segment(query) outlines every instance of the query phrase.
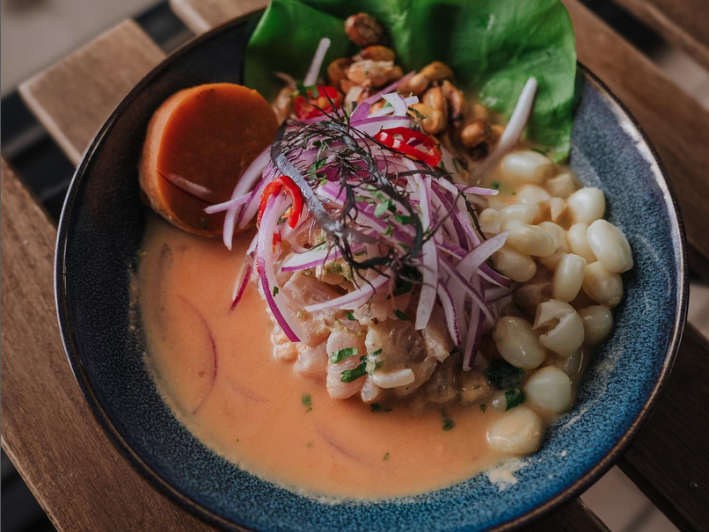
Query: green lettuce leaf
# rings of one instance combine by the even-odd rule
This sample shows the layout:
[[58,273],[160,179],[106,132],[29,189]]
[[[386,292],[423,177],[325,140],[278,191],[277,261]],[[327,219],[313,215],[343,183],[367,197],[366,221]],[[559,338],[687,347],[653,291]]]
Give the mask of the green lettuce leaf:
[[304,76],[320,39],[328,36],[332,42],[324,65],[336,58],[355,54],[357,49],[344,34],[344,19],[353,13],[366,12],[377,18],[387,32],[390,45],[397,54],[397,62],[406,71],[418,69],[435,60],[443,61],[452,67],[460,87],[477,95],[485,105],[509,118],[527,78],[536,77],[539,87],[527,133],[529,140],[549,148],[555,160],[563,160],[569,153],[576,72],[575,40],[569,15],[560,0],[272,0],[256,28],[248,44],[244,65],[245,83],[271,99],[283,84],[272,75],[277,71],[285,72],[299,79]]

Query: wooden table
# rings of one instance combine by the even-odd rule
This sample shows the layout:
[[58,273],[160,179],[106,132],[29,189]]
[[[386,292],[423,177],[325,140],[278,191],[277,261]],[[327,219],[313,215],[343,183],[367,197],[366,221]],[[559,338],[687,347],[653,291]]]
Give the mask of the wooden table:
[[[59,531],[174,531],[211,529],[160,495],[128,465],[105,436],[86,406],[63,353],[54,307],[52,279],[56,229],[10,167],[3,160],[1,186],[1,274],[2,295],[1,364],[2,446]],[[565,0],[576,30],[579,59],[607,83],[645,128],[666,166],[681,207],[690,246],[690,266],[697,275],[709,276],[709,112],[663,75],[653,63],[634,49],[576,0]],[[709,409],[704,404],[709,395],[709,345],[691,325],[686,329],[675,369],[653,417],[620,462],[620,466],[681,530],[709,530]],[[42,73],[22,84],[20,91],[26,103],[75,164],[108,115],[132,86],[165,55],[133,21],[125,21]],[[699,63],[709,66],[709,10],[704,0],[617,0],[694,57]],[[195,33],[203,32],[229,19],[264,6],[265,0],[171,0],[173,9]],[[539,531],[597,531],[608,530],[577,498],[532,528]]]

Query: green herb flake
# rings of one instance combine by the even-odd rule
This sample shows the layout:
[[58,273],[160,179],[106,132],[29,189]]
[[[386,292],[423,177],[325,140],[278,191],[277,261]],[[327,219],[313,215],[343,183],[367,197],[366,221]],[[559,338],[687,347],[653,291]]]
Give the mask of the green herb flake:
[[419,120],[424,120],[428,117],[425,115],[424,115],[418,111],[418,110],[413,107],[409,107],[408,110],[412,112],[416,117]]
[[347,319],[351,321],[357,321],[357,320],[354,315],[353,312],[349,311],[347,312],[346,313]]
[[445,410],[441,410],[442,418],[442,430],[447,431],[448,431],[452,430],[455,426],[455,422],[450,418],[449,418],[445,412]]
[[390,455],[388,451],[384,456],[383,459],[385,461],[389,461]]
[[312,448],[314,446],[313,442],[308,442],[307,444],[307,448]]
[[485,413],[486,409],[486,405],[484,403],[480,405],[480,408],[483,413]]
[[491,187],[496,190],[500,190],[501,184],[502,183],[497,182],[493,182],[492,184],[491,182]]
[[387,413],[392,411],[392,409],[390,408],[381,406],[379,403],[373,403],[369,406],[371,406],[371,412],[376,413]]
[[410,251],[410,247],[407,244],[400,242],[397,244],[406,252]]
[[501,390],[509,389],[515,387],[521,382],[525,375],[524,370],[513,366],[501,358],[496,358],[491,361],[485,372],[485,376],[492,385]]
[[358,348],[352,347],[348,347],[335,351],[331,354],[329,358],[331,363],[338,363],[345,359],[359,354]]
[[375,207],[374,215],[379,218],[381,218],[389,209],[392,205],[392,201],[390,199],[386,199],[386,200],[378,204],[376,208]]
[[404,312],[397,309],[396,310],[395,308],[394,313],[396,317],[403,321],[410,321],[410,317],[405,313]]
[[390,222],[387,226],[387,228],[384,234],[386,236],[390,236],[393,232],[393,226]]
[[362,361],[358,366],[353,369],[349,370],[342,370],[340,381],[346,383],[352,382],[357,379],[367,375],[366,366],[366,362]]
[[306,408],[305,412],[307,413],[311,411],[312,411],[312,399],[310,394],[306,394],[301,397],[301,401],[302,405]]
[[506,411],[516,407],[523,403],[525,400],[525,394],[518,388],[514,388],[505,392],[506,407],[505,409]]
[[382,353],[382,349],[381,348],[369,354],[371,356],[377,356],[381,354]]
[[200,217],[199,221],[202,229],[205,230],[207,229],[207,222],[205,217]]
[[279,289],[278,287],[274,287],[272,291],[272,295],[275,297],[279,293]]

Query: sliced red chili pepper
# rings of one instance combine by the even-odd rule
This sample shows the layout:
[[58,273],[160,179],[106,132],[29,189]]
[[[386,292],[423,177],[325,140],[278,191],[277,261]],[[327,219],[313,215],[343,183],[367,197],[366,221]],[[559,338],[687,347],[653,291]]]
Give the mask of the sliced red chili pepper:
[[258,225],[260,225],[261,219],[269,199],[273,196],[278,194],[285,187],[286,192],[291,196],[292,204],[288,218],[290,227],[295,228],[301,214],[303,206],[303,197],[300,190],[290,177],[286,176],[280,176],[269,183],[263,190],[259,204],[258,217]]
[[293,100],[293,108],[297,118],[303,120],[316,117],[322,114],[322,111],[330,112],[333,108],[330,102],[331,99],[337,109],[340,105],[337,89],[331,86],[317,86],[317,96],[313,94],[313,89],[307,89],[308,98],[302,95],[296,96]]
[[[434,167],[438,165],[442,156],[440,149],[434,139],[422,132],[403,127],[397,127],[379,131],[374,138],[386,146],[407,156],[413,159],[422,161],[430,166]],[[412,141],[417,141],[426,151],[419,149],[419,146],[410,144]]]

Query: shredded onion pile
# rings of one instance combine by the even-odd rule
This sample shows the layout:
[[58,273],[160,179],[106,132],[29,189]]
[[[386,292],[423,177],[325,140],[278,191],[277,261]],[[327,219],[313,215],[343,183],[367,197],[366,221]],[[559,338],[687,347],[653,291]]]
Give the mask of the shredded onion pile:
[[[496,315],[492,302],[511,293],[515,284],[486,264],[492,255],[504,245],[508,233],[504,232],[487,239],[479,231],[466,198],[475,204],[475,196],[493,196],[498,191],[462,184],[451,165],[452,156],[443,150],[443,162],[449,175],[440,178],[421,162],[397,153],[371,140],[382,129],[416,126],[406,111],[419,99],[398,94],[394,84],[355,107],[346,121],[358,143],[367,148],[379,165],[401,174],[396,183],[414,207],[424,232],[422,250],[408,263],[420,272],[419,296],[415,319],[416,331],[427,327],[436,304],[441,307],[450,339],[463,353],[463,369],[468,370],[473,365],[482,334],[494,326]],[[301,307],[301,302],[289,301],[278,281],[282,272],[296,272],[322,266],[343,256],[340,248],[325,243],[311,248],[303,247],[304,233],[310,235],[319,222],[306,204],[294,228],[282,221],[290,214],[291,198],[285,191],[266,199],[257,233],[247,251],[247,258],[233,289],[233,306],[240,300],[250,276],[255,271],[272,314],[290,340],[296,342],[304,338],[293,310]],[[369,259],[388,253],[405,254],[414,244],[415,232],[410,220],[396,202],[383,212],[376,210],[382,199],[375,192],[363,187],[357,189],[356,214],[351,224],[361,238],[348,244],[353,252]],[[269,183],[283,174],[274,161],[269,147],[250,165],[234,190],[231,200],[208,208],[207,213],[227,212],[224,224],[224,243],[230,250],[235,227],[244,228],[253,223],[258,213],[263,191]],[[347,200],[347,184],[354,178],[338,176],[334,154],[347,148],[340,143],[330,142],[325,149],[314,147],[289,154],[289,162],[300,171],[317,163],[317,178],[309,181],[309,191],[330,212],[341,211]],[[373,295],[382,292],[392,296],[399,272],[393,266],[364,272],[353,271],[353,291],[305,308],[308,313],[329,310],[354,310],[368,303]],[[516,145],[523,131],[532,105],[536,83],[532,78],[525,87],[508,129],[490,159],[487,170]],[[308,75],[308,82],[314,82],[328,45],[321,43]],[[286,132],[332,118],[324,114],[308,121],[286,123]],[[383,98],[389,104],[370,116],[370,106]],[[366,179],[364,167],[359,177]]]

